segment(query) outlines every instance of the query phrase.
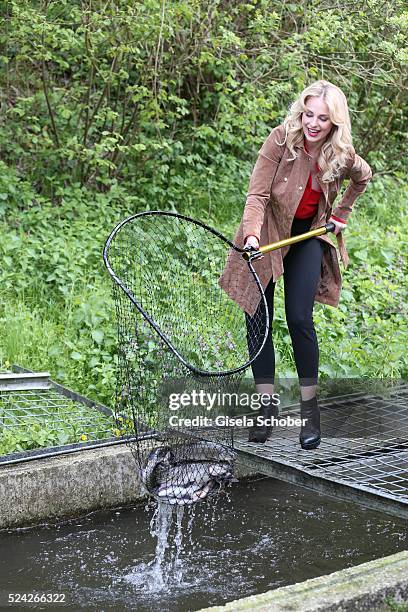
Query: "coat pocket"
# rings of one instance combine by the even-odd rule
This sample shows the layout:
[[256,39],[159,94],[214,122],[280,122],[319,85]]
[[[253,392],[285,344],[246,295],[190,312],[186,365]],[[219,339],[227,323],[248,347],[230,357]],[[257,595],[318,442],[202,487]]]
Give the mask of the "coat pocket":
[[336,249],[333,245],[323,240],[324,246],[321,268],[321,274],[317,290],[316,296],[323,298],[325,302],[329,297],[330,301],[334,300],[334,301],[338,300],[342,282],[340,269]]
[[337,252],[336,248],[334,246],[330,248],[331,267],[333,271],[333,274],[336,285],[341,286],[342,281],[339,263]]

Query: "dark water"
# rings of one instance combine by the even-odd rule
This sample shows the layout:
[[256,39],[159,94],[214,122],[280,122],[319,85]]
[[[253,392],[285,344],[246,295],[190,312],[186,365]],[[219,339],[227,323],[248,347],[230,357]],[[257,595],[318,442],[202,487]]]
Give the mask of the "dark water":
[[[155,555],[156,540],[150,535],[149,525],[153,512],[152,506],[146,513],[144,506],[113,512],[101,512],[82,519],[63,524],[32,529],[0,532],[0,610],[6,609],[7,593],[60,593],[65,595],[65,609],[113,610],[162,611],[182,612],[222,603],[339,570],[405,549],[407,545],[407,525],[404,520],[391,517],[271,479],[263,479],[234,485],[228,499],[225,495],[214,504],[204,502],[195,506],[192,532],[187,534],[192,511],[186,509],[183,520],[183,546],[178,563],[168,573],[169,584],[161,589],[151,564]],[[26,607],[55,610],[63,606],[53,603]],[[21,603],[13,609],[25,609],[25,604]]]

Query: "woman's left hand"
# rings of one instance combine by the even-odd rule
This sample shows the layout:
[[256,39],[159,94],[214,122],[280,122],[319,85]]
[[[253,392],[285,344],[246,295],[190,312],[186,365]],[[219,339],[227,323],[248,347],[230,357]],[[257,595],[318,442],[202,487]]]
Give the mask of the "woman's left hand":
[[336,236],[347,227],[347,224],[343,223],[342,223],[338,221],[332,217],[330,217],[329,222],[331,222],[335,224],[335,228],[334,233]]

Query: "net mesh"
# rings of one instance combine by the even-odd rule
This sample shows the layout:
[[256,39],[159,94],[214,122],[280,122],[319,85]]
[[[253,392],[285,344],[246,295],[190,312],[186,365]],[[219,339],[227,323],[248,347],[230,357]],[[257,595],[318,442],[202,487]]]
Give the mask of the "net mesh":
[[132,450],[141,469],[143,483],[150,494],[168,503],[189,504],[213,495],[234,479],[233,429],[222,418],[234,409],[230,402],[227,406],[222,398],[238,389],[244,370],[261,350],[268,330],[268,318],[265,297],[251,263],[243,263],[249,291],[258,292],[259,306],[254,316],[245,318],[244,311],[224,292],[219,283],[220,275],[233,245],[217,232],[198,222],[175,214],[150,212],[133,216],[117,226],[109,238],[105,250],[105,262],[114,281],[114,294],[118,325],[118,357],[117,416],[124,434],[135,434]]

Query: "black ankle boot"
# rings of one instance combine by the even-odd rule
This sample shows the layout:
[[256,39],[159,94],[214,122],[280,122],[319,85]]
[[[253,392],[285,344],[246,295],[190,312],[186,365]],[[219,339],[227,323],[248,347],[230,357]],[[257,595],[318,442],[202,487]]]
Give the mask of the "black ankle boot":
[[[272,435],[273,425],[259,425],[255,424],[249,431],[248,440],[250,442],[265,443],[267,439]],[[271,397],[268,404],[262,404],[257,415],[269,420],[273,417],[277,417],[279,413],[278,408]]]
[[299,439],[302,448],[308,450],[317,448],[319,445],[321,440],[320,419],[320,410],[315,396],[314,398],[305,401],[301,399],[301,420],[306,419],[307,421],[305,425],[301,427]]

